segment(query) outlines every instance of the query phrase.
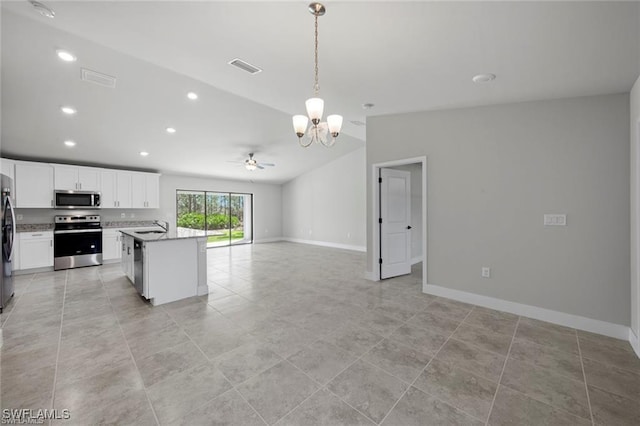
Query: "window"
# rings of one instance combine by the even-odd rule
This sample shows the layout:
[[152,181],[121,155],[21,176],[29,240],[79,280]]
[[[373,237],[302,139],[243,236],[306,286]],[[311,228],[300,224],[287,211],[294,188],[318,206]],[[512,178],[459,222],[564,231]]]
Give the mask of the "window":
[[216,247],[252,243],[253,239],[252,226],[252,194],[181,190],[177,190],[177,221],[176,228],[179,235],[208,235],[207,247]]

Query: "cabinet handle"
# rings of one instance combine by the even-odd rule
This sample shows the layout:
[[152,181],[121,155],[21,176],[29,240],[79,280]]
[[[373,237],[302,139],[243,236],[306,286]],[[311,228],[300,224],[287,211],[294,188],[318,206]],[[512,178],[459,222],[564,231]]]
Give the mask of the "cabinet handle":
[[80,191],[82,188],[82,183],[80,183],[82,182],[78,183]]
[[51,207],[55,206],[54,205],[54,201],[52,198],[51,203]]
[[38,234],[31,234],[32,237],[40,236],[44,235],[40,233]]
[[50,247],[54,246],[53,245],[53,240],[50,240]]

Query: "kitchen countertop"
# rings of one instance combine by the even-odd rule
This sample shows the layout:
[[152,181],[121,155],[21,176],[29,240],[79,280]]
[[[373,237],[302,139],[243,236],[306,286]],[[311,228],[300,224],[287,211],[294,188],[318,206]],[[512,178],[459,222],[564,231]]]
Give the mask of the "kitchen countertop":
[[208,237],[206,235],[194,236],[179,236],[174,229],[170,229],[168,233],[164,232],[160,233],[152,233],[142,234],[138,231],[160,230],[161,232],[161,228],[157,227],[147,227],[145,228],[127,229],[125,230],[121,229],[120,232],[125,235],[131,236],[132,237],[143,242],[166,241],[172,240],[189,239],[196,239],[200,238],[205,239]]

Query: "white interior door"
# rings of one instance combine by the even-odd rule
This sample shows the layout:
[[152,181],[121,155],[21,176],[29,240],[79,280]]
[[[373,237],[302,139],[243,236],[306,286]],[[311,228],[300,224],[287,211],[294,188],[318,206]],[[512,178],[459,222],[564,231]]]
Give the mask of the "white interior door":
[[401,170],[380,168],[380,245],[380,278],[383,279],[411,273],[411,191],[410,172]]

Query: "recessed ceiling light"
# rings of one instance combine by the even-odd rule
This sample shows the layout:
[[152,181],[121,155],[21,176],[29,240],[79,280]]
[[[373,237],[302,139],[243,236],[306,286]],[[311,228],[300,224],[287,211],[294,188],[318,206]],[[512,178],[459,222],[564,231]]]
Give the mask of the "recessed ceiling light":
[[167,127],[169,128],[166,128],[166,131],[171,134],[172,134],[176,133],[176,129],[171,127]]
[[77,143],[71,140],[67,140],[63,142],[65,143],[64,144],[68,147],[74,147],[76,144]]
[[487,73],[485,74],[479,74],[473,77],[472,80],[475,83],[486,83],[495,80],[496,76],[495,74]]
[[62,60],[66,62],[75,62],[77,59],[75,55],[74,55],[70,52],[63,50],[57,50],[56,52],[58,57]]
[[198,95],[194,92],[188,92],[187,95],[188,99],[193,100],[194,100],[198,99]]
[[141,154],[139,155],[145,157],[149,155],[149,153],[145,151],[142,151],[138,154]]
[[376,105],[372,103],[364,103],[363,105],[362,103],[362,108],[365,109],[370,109],[374,107]]
[[73,115],[77,113],[77,110],[71,107],[67,106],[60,107],[62,112],[68,115]]
[[52,9],[45,5],[39,2],[34,0],[30,0],[29,2],[37,12],[44,16],[48,18],[53,18],[55,17],[55,13]]

